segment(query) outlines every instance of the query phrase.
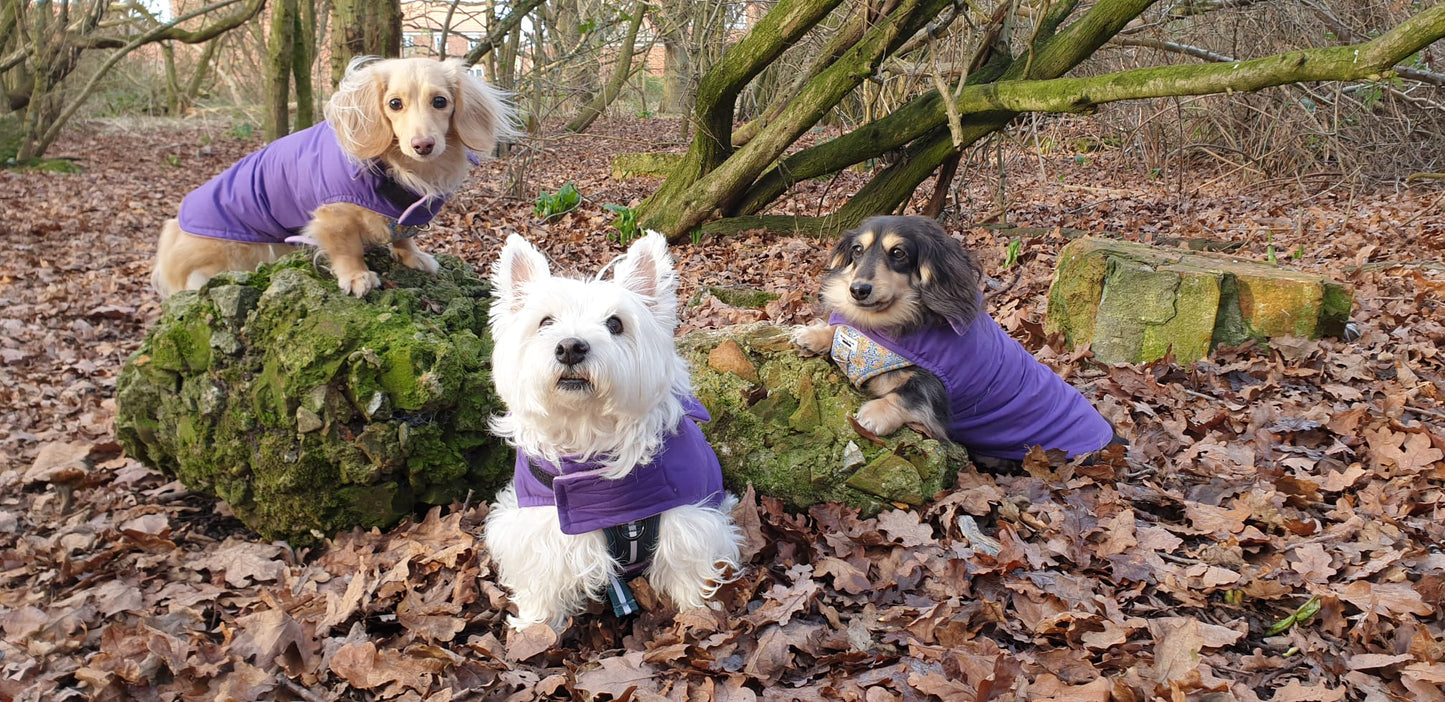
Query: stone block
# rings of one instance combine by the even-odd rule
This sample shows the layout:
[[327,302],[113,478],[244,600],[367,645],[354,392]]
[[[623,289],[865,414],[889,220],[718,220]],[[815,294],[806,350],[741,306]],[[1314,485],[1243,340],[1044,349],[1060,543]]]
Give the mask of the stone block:
[[1161,248],[1139,243],[1089,237],[1072,241],[1061,250],[1050,292],[1046,328],[1050,333],[1063,332],[1071,349],[1088,343],[1098,360],[1112,364],[1156,361],[1172,349],[1176,360],[1184,365],[1204,357],[1218,344],[1236,345],[1252,338],[1266,343],[1270,338],[1290,336],[1314,338],[1342,333],[1353,302],[1351,289],[1322,276],[1244,260],[1225,254]]

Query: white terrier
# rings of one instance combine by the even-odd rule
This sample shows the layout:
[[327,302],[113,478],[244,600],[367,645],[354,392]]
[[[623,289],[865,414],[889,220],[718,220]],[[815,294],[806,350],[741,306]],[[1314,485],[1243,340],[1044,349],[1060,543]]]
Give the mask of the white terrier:
[[484,540],[518,611],[507,620],[515,630],[543,622],[559,632],[587,601],[606,592],[618,616],[638,611],[624,580],[645,573],[649,582],[681,609],[702,606],[739,562],[740,533],[729,514],[737,499],[725,493],[718,459],[696,424],[710,418],[692,394],[688,367],[673,346],[677,322],[676,275],[662,235],[650,231],[615,262],[612,279],[577,280],[552,276],[545,257],[517,234],[509,237],[494,270],[490,322],[495,346],[492,357],[493,380],[510,413],[493,419],[491,428],[518,450],[513,483],[501,492],[486,521]]

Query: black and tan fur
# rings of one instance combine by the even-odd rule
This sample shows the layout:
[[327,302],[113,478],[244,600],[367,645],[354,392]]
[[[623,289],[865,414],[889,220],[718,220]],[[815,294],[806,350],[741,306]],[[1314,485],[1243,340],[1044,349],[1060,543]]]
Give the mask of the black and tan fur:
[[[856,229],[843,233],[833,251],[823,278],[822,297],[825,306],[858,328],[882,331],[896,338],[935,323],[949,323],[963,329],[981,313],[979,290],[982,272],[969,254],[932,219],[915,216],[881,216],[868,219]],[[908,425],[934,438],[945,438],[950,410],[946,387],[936,375],[915,365],[874,376],[861,389],[872,398],[859,409],[857,420],[862,427],[882,437]],[[791,340],[807,355],[826,355],[832,350],[834,327],[823,320],[795,328]]]

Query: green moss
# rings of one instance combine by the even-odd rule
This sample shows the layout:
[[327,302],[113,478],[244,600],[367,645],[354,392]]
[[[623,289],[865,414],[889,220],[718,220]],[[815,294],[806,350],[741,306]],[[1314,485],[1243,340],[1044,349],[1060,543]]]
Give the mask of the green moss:
[[1323,288],[1322,306],[1318,331],[1319,335],[1336,336],[1342,336],[1345,332],[1345,326],[1348,322],[1353,305],[1353,293],[1350,287],[1330,281],[1326,281]]
[[778,294],[757,289],[713,286],[708,286],[704,291],[729,306],[748,309],[762,309],[770,302],[779,298]]
[[[723,464],[725,479],[731,489],[741,491],[751,484],[759,493],[778,497],[795,509],[825,501],[840,501],[872,514],[893,502],[917,503],[951,483],[957,471],[967,460],[961,447],[929,440],[906,428],[887,438],[885,447],[861,438],[848,421],[863,399],[826,359],[802,359],[787,341],[787,330],[761,323],[710,331],[693,332],[679,341],[679,348],[692,364],[696,392],[715,419],[703,428]],[[709,369],[705,360],[714,347],[729,339],[737,342],[759,370],[761,388],[731,373]],[[906,471],[873,483],[876,493],[849,483],[862,468],[888,455],[902,463],[886,462],[891,470],[906,466]]]
[[1060,251],[1059,264],[1049,296],[1049,332],[1063,331],[1070,346],[1089,343],[1097,359],[1106,362],[1143,362],[1158,359],[1171,349],[1179,362],[1188,363],[1204,356],[1217,344],[1237,345],[1249,339],[1264,340],[1285,335],[1314,337],[1342,333],[1352,303],[1348,289],[1320,276],[1241,260],[1224,254],[1166,249],[1130,242],[1085,238],[1070,243]]
[[386,526],[412,512],[474,492],[487,497],[510,476],[510,455],[486,431],[487,419],[500,409],[487,372],[487,285],[457,258],[441,256],[442,270],[434,276],[396,266],[383,251],[367,256],[388,287],[361,300],[342,293],[327,273],[315,271],[309,254],[297,254],[254,272],[221,274],[198,291],[178,294],[166,302],[164,315],[121,372],[117,387],[117,435],[129,454],[198,490],[224,498],[243,521],[267,538],[286,538],[302,544],[356,526]]
[[924,499],[922,478],[913,463],[891,452],[884,452],[873,461],[851,476],[847,482],[848,486],[885,500],[904,502],[911,505],[921,505]]

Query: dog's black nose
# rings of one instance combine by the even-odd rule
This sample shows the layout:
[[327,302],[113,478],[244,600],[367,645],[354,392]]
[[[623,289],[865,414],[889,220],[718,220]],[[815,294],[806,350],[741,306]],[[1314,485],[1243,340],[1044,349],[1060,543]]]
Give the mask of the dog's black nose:
[[411,140],[411,143],[416,152],[421,155],[428,155],[433,151],[435,144],[435,140],[431,138],[421,137],[416,137]]
[[555,349],[555,356],[559,362],[568,366],[572,366],[582,362],[591,348],[588,343],[580,339],[568,338],[560,342]]
[[869,283],[863,282],[855,282],[850,285],[849,290],[851,295],[855,300],[862,301],[867,299],[871,294],[873,290],[873,286]]

